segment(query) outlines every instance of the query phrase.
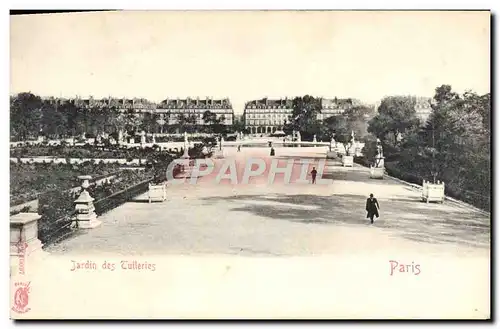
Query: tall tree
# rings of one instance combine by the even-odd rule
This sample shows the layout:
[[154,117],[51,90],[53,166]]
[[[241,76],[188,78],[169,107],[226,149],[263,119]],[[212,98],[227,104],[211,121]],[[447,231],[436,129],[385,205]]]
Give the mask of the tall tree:
[[317,98],[307,95],[301,97],[297,97],[293,99],[292,106],[293,109],[291,121],[289,125],[287,130],[293,129],[294,130],[299,131],[303,134],[307,135],[311,135],[320,133],[320,125],[318,121],[317,117],[321,112],[321,99]]
[[420,122],[416,115],[415,105],[415,101],[412,97],[398,96],[391,96],[383,99],[378,109],[378,114],[369,121],[368,132],[372,133],[383,142],[396,146],[398,143],[398,137],[399,133],[404,134],[418,129]]
[[30,93],[21,93],[11,98],[10,111],[11,131],[11,135],[20,140],[26,140],[30,137],[36,136],[39,132],[41,128],[41,123],[43,103],[40,97]]

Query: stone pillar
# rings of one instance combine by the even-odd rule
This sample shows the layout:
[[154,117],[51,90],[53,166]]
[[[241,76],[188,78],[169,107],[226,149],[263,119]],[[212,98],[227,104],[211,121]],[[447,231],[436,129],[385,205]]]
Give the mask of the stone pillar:
[[41,255],[43,254],[41,241],[38,238],[38,220],[42,217],[36,213],[20,213],[10,217],[10,261],[11,275],[21,275],[26,274],[26,264],[28,257],[31,259],[35,256]]
[[95,213],[95,209],[93,203],[94,198],[91,197],[87,190],[91,176],[78,176],[79,179],[82,180],[82,186],[81,184],[83,190],[79,197],[74,201],[76,213],[76,220],[77,218],[79,228],[88,229],[94,228],[100,226],[102,222],[98,220]]
[[14,215],[10,217],[10,242],[11,246],[10,250],[11,255],[16,256],[21,252],[26,256],[42,249],[42,244],[38,237],[38,220],[42,217],[36,213],[25,213],[21,212],[21,213]]

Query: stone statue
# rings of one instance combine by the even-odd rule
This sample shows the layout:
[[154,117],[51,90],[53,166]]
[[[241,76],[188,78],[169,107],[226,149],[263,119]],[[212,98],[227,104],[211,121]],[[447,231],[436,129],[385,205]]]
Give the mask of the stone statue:
[[146,135],[145,131],[142,131],[141,134],[141,144],[145,144],[146,142]]
[[315,133],[313,137],[313,142],[315,142],[316,144],[317,140],[316,135]]
[[384,163],[383,148],[381,143],[379,139],[377,139],[377,147],[376,145],[377,150],[377,154],[375,158],[375,167],[379,168],[384,167]]
[[334,150],[336,147],[335,134],[333,133],[331,137],[330,144],[330,151]]

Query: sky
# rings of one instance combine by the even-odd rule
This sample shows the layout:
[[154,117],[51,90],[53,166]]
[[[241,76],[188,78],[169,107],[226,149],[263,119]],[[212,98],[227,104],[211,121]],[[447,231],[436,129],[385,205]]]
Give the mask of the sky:
[[271,11],[207,12],[126,11],[10,16],[11,94],[30,91],[41,96],[82,97],[142,97],[155,101],[171,98],[199,97],[230,98],[236,113],[242,113],[245,102],[253,99],[291,97],[308,94],[319,97],[356,98],[368,103],[375,103],[389,95],[412,95],[432,97],[436,86],[449,83],[455,91],[472,90],[482,94],[490,91],[490,12],[399,12]]

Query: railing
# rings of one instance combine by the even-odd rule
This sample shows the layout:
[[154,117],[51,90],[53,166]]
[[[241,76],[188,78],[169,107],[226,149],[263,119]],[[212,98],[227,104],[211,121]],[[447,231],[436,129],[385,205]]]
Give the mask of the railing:
[[52,244],[59,242],[76,233],[78,227],[78,223],[74,216],[74,212],[71,212],[60,217],[52,221],[48,218],[43,216],[39,222],[38,229],[38,237],[44,246],[45,247]]
[[99,216],[110,210],[111,210],[121,205],[131,199],[143,193],[147,192],[149,184],[154,178],[149,178],[135,185],[122,190],[94,202],[95,210],[96,214]]
[[[17,209],[21,209],[28,204],[34,201],[39,199],[39,198],[54,192],[59,191],[59,189],[52,190],[47,191],[34,193],[28,200],[16,200],[10,204],[11,211],[15,211]],[[108,178],[112,178],[118,175],[122,170],[119,170],[114,172],[100,175],[93,177],[90,181],[90,185],[94,185],[99,181]],[[65,190],[68,192],[81,189],[79,185]],[[75,180],[75,184],[77,183]]]
[[78,227],[74,215],[74,207],[73,202],[75,198],[75,194],[67,191],[52,191],[41,196],[38,207],[38,212],[41,216],[38,225],[38,237],[45,246],[61,241],[74,233]]

